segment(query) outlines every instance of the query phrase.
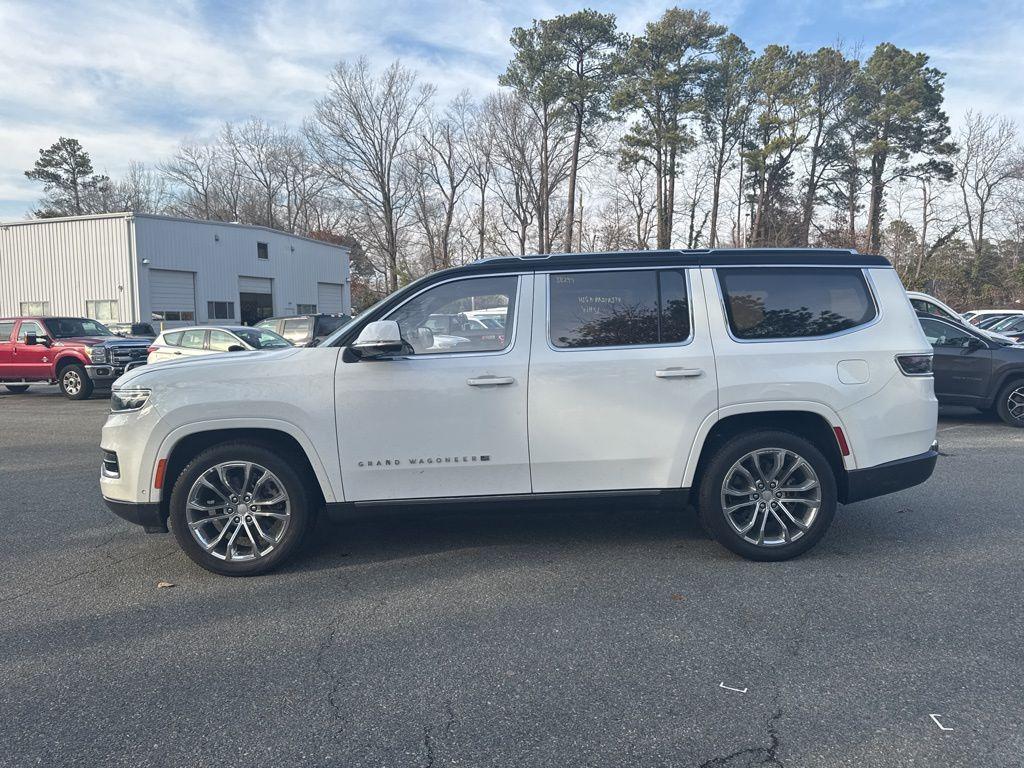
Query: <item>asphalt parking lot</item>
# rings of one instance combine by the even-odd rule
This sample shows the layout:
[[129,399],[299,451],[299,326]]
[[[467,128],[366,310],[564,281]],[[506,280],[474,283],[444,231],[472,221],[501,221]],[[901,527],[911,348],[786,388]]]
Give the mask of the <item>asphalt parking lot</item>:
[[692,516],[626,508],[567,512],[423,515],[320,526],[308,553],[282,572],[251,580],[219,577],[193,566],[168,535],[150,535],[106,512],[98,490],[99,436],[107,401],[67,402],[50,387],[34,387],[24,396],[0,395],[0,760],[3,766],[728,766],[1020,766],[1024,760],[1024,433],[968,410],[945,413],[940,424],[941,459],[934,477],[924,487],[842,508],[824,543],[799,560],[770,565],[743,561],[710,542]]

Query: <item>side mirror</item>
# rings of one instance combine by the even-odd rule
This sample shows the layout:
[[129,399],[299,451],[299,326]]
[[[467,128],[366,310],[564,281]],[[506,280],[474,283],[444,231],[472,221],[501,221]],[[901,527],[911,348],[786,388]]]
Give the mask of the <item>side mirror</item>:
[[401,332],[397,322],[388,320],[370,322],[364,327],[351,347],[362,359],[372,359],[397,354],[407,351],[408,345],[401,337]]
[[975,351],[986,347],[987,345],[981,340],[975,337],[971,337],[968,342],[966,346],[966,351]]
[[235,352],[246,351],[245,347],[235,344],[234,345],[230,345],[227,349],[228,352]]
[[50,347],[52,343],[51,339],[47,335],[40,336],[34,333],[26,333],[25,342],[28,346],[41,345],[46,347]]

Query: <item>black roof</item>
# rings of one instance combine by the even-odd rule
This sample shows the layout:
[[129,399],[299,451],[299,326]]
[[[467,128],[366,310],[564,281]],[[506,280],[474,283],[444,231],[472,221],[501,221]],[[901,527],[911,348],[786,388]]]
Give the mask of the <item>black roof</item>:
[[814,248],[751,248],[746,249],[659,250],[594,253],[577,253],[483,259],[461,267],[454,268],[451,272],[481,272],[538,271],[602,267],[651,266],[725,267],[732,266],[810,266],[891,267],[890,262],[884,257],[859,253],[855,250]]

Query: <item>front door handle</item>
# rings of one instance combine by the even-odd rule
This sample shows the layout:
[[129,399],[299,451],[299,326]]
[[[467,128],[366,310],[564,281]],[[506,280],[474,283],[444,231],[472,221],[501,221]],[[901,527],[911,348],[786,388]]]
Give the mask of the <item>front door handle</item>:
[[690,369],[678,367],[655,370],[655,376],[659,378],[692,378],[701,376],[704,372],[703,369]]
[[516,380],[512,377],[482,376],[468,379],[465,382],[470,386],[490,386],[511,385]]

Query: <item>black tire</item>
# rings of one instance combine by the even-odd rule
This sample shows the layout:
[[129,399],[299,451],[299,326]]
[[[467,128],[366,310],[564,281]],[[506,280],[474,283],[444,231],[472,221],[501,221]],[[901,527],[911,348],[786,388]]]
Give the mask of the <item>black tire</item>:
[[1024,401],[1024,380],[1019,379],[1008,383],[999,391],[994,408],[995,412],[1003,422],[1013,427],[1024,428],[1024,411],[1018,411],[1017,417],[1011,411],[1010,397],[1014,397],[1019,400]]
[[25,392],[29,389],[29,385],[5,385],[5,388],[10,392],[14,394],[21,394]]
[[[281,565],[298,551],[312,526],[315,515],[311,483],[315,481],[306,470],[298,468],[290,457],[282,455],[259,443],[230,442],[214,446],[203,451],[185,467],[175,482],[170,501],[169,526],[180,546],[193,561],[205,569],[222,575],[239,576],[253,576],[266,573]],[[189,495],[199,478],[207,471],[220,464],[233,461],[252,462],[268,470],[279,479],[287,496],[290,518],[280,540],[266,554],[251,560],[234,561],[218,558],[204,549],[190,531],[186,514]]]
[[78,363],[72,363],[61,368],[58,380],[59,387],[64,395],[71,400],[86,400],[93,394],[94,385],[87,373],[84,366]]
[[[724,547],[745,558],[757,561],[783,561],[799,556],[814,546],[826,533],[833,520],[837,504],[837,492],[834,474],[828,461],[814,443],[796,434],[784,431],[766,430],[737,436],[718,448],[708,462],[700,483],[698,506],[701,521],[710,534]],[[810,465],[817,477],[820,499],[817,510],[806,531],[791,527],[792,539],[769,545],[749,541],[730,524],[724,511],[722,501],[723,487],[729,473],[738,461],[754,451],[778,449],[797,455]],[[776,538],[784,538],[781,528],[765,508],[763,515],[772,523],[770,529]],[[774,498],[774,490],[763,498]],[[745,496],[735,496],[740,501],[745,501]],[[801,506],[806,512],[810,508]]]

